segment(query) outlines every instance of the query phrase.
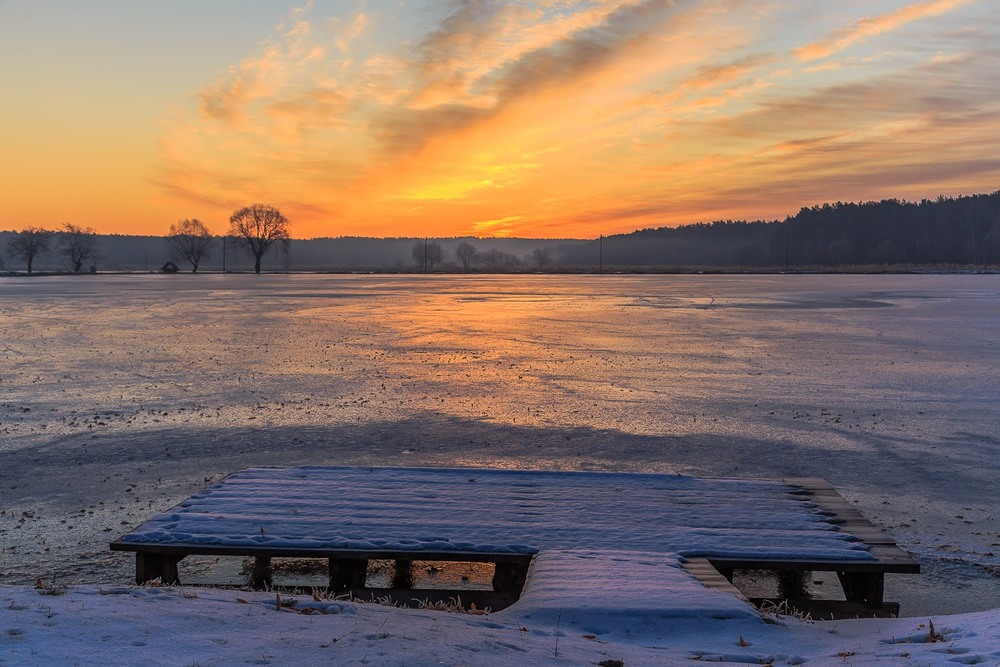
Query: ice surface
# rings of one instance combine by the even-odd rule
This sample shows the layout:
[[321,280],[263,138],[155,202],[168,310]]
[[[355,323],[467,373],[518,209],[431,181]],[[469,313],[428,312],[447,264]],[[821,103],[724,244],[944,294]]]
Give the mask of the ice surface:
[[300,467],[292,468],[257,468],[241,471],[146,522],[119,541],[147,545],[210,545],[291,548],[508,553],[531,553],[547,549],[583,549],[672,552],[685,556],[827,560],[873,560],[862,543],[848,533],[837,531],[813,505],[792,494],[793,487],[779,482],[696,478],[674,475],[457,469]]
[[887,578],[887,598],[901,601],[904,615],[999,607],[1000,486],[995,478],[1000,410],[1000,275],[858,276],[265,276],[261,275],[0,277],[0,583],[31,583],[38,576],[72,582],[129,581],[133,559],[107,551],[107,541],[238,469],[267,465],[450,466],[651,472],[724,477],[823,477],[919,560],[924,574]]
[[[994,664],[1000,661],[1000,612],[940,617],[938,611],[1000,607],[997,581],[1000,491],[995,479],[1000,411],[1000,276],[616,276],[435,278],[205,275],[0,279],[0,582],[126,582],[132,577],[132,557],[107,553],[108,540],[237,469],[266,465],[414,465],[621,470],[733,477],[823,476],[920,559],[925,574],[887,581],[887,596],[921,618],[768,625],[749,619],[678,618],[641,627],[594,577],[591,611],[604,635],[579,631],[582,620],[539,606],[537,619],[472,616],[300,600],[277,608],[273,594],[210,590],[73,587],[63,595],[42,595],[28,587],[0,587],[0,661],[14,665],[204,664],[559,665],[621,660],[627,665],[690,664],[722,659],[747,664]],[[587,604],[584,590],[566,590],[575,605]]]

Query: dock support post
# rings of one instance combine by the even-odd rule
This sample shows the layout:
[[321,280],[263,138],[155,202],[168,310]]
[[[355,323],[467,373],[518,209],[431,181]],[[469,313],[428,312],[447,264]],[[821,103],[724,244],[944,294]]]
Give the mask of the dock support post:
[[517,562],[497,562],[495,565],[495,572],[492,580],[493,590],[497,592],[517,595],[524,586],[527,576],[528,566]]
[[333,592],[337,593],[356,588],[364,588],[367,570],[367,559],[352,559],[330,558],[328,562],[329,589]]
[[270,587],[273,583],[272,579],[271,558],[267,556],[256,556],[254,559],[254,565],[247,584],[252,590],[264,590]]
[[180,584],[177,565],[183,557],[178,555],[143,552],[136,551],[136,575],[135,580],[138,585],[143,585],[159,579],[160,583],[166,585]]
[[884,602],[884,573],[851,573],[837,572],[847,601],[863,604],[870,608],[877,609],[882,607]]
[[412,589],[414,583],[413,560],[395,560],[394,572],[391,583],[391,587],[397,589]]
[[811,574],[809,571],[797,570],[791,571],[777,571],[778,590],[779,597],[786,599],[800,599],[808,597],[807,586],[807,581]]

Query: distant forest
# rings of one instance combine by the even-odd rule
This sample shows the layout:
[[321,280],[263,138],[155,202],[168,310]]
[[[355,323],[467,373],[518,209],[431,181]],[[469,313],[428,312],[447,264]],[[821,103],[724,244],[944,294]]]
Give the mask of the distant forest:
[[[352,237],[293,240],[284,248],[272,250],[264,263],[264,271],[459,271],[482,272],[542,271],[852,270],[919,267],[966,268],[995,268],[1000,261],[1000,193],[908,202],[894,199],[860,203],[837,203],[805,208],[781,221],[724,221],[648,229],[591,240],[484,239],[468,238],[432,239],[406,238],[381,239]],[[97,251],[86,267],[102,271],[157,271],[170,260],[182,271],[191,269],[173,254],[165,236],[96,235]],[[252,258],[227,245],[224,259],[222,239],[217,237],[199,271],[223,271],[241,271],[252,270]],[[23,272],[22,260],[12,249],[16,231],[0,232],[0,272]],[[60,233],[55,233],[53,246],[35,259],[35,272],[67,271],[69,267],[58,249]]]
[[1000,260],[1000,191],[990,194],[907,202],[894,199],[861,203],[837,203],[805,208],[782,221],[720,221],[669,228],[645,229],[557,250],[560,264],[591,264],[603,245],[603,265],[610,267],[644,266],[795,269],[903,265],[930,266],[995,266]]

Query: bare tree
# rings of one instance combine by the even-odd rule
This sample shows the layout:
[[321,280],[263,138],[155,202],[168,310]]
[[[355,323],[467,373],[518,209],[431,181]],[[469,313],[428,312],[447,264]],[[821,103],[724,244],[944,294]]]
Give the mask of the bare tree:
[[505,251],[496,248],[492,248],[478,255],[478,257],[483,263],[489,271],[495,272],[509,268],[518,264],[521,261],[514,255]]
[[289,222],[277,208],[262,204],[254,204],[234,211],[230,219],[231,226],[228,234],[233,237],[233,242],[237,247],[244,248],[255,258],[255,273],[260,273],[262,256],[278,241],[287,249],[290,238],[288,228]]
[[60,253],[67,257],[74,273],[79,273],[85,261],[96,256],[98,244],[96,231],[92,228],[79,226],[66,222],[59,234],[58,244],[60,248]]
[[166,240],[170,250],[182,259],[192,264],[192,273],[196,273],[201,260],[209,258],[211,247],[214,243],[214,239],[205,225],[197,219],[184,219],[170,227],[169,235]]
[[22,258],[26,260],[28,274],[32,274],[33,262],[35,257],[48,251],[51,244],[52,233],[40,227],[27,227],[10,238],[7,247],[8,256],[12,258]]
[[531,255],[531,260],[540,267],[543,267],[551,263],[551,252],[550,248],[545,247],[541,248],[538,248],[533,251]]
[[462,242],[455,248],[455,254],[463,266],[463,270],[468,271],[473,261],[475,261],[477,254],[477,249],[471,244],[466,242]]
[[438,242],[429,242],[425,239],[416,242],[412,249],[412,256],[417,265],[423,267],[424,271],[431,269],[443,260],[444,253],[442,248]]

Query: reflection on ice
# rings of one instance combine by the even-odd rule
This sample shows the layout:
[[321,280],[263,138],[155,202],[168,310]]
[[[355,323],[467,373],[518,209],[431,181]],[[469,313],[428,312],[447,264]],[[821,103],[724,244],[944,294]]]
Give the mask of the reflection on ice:
[[826,478],[922,561],[919,589],[888,592],[914,613],[1000,606],[993,569],[1000,567],[998,492],[993,473],[998,440],[1000,381],[1000,276],[332,276],[154,275],[0,279],[0,451],[5,465],[0,466],[0,583],[27,582],[56,575],[68,581],[128,580],[129,562],[105,552],[107,540],[231,471],[254,465],[439,465],[652,471],[740,477],[815,476]]

